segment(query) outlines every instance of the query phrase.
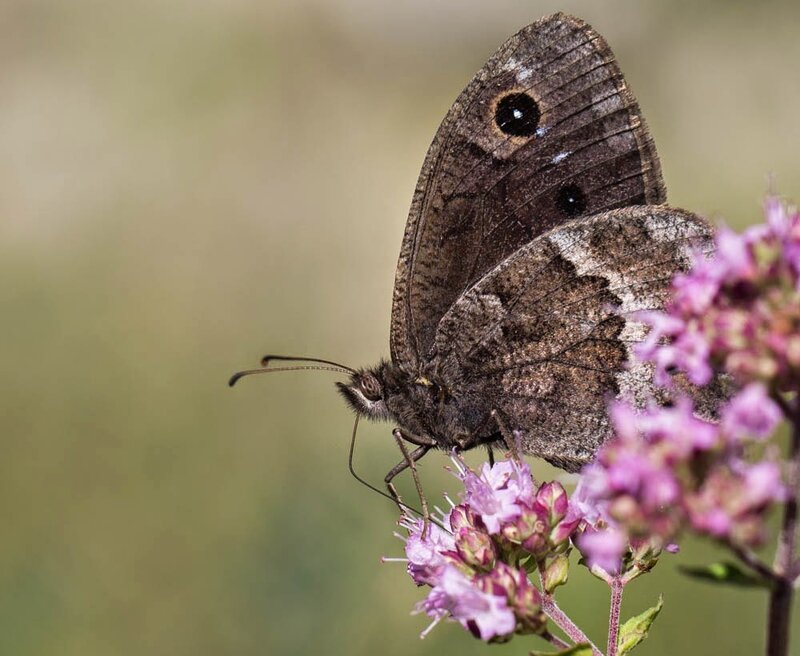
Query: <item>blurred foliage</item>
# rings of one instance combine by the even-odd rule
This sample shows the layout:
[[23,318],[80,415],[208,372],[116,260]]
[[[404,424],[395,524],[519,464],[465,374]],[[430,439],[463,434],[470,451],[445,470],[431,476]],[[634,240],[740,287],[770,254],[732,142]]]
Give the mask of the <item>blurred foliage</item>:
[[[3,457],[0,461],[0,508],[5,529],[0,546],[0,653],[20,655],[191,654],[479,654],[486,650],[457,627],[440,627],[423,643],[416,638],[425,621],[407,614],[419,595],[397,565],[379,565],[380,554],[399,554],[391,505],[355,484],[344,466],[351,418],[334,393],[330,374],[287,374],[248,380],[232,392],[224,384],[233,369],[254,365],[265,351],[318,355],[360,366],[386,354],[393,273],[408,204],[425,150],[443,114],[470,76],[507,36],[543,14],[565,9],[584,17],[608,38],[644,108],[660,151],[672,202],[741,225],[756,220],[770,171],[785,194],[800,194],[798,78],[797,2],[607,0],[456,2],[185,0],[101,1],[7,0],[0,5],[0,283]],[[676,563],[699,564],[719,557],[711,547],[690,543],[630,589],[622,615],[633,616],[664,592],[665,610],[642,654],[702,653],[701,636],[713,633],[720,654],[760,652],[765,600],[760,592],[719,590],[678,576]],[[602,642],[608,601],[602,585],[579,571],[562,593],[562,604]],[[386,426],[361,426],[358,461],[361,472],[376,482],[397,457]],[[422,466],[430,491],[448,485],[444,458],[433,455]],[[517,655],[540,645],[515,641],[491,652]]]

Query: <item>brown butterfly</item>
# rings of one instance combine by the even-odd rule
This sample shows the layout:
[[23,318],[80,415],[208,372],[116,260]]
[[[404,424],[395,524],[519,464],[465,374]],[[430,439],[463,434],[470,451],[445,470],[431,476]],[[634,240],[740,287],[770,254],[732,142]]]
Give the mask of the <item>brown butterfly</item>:
[[[323,360],[351,373],[349,382],[337,386],[357,415],[396,423],[395,438],[417,446],[384,479],[394,495],[391,479],[433,448],[466,450],[483,444],[516,448],[573,472],[589,461],[610,432],[605,406],[610,398],[625,398],[641,404],[656,394],[651,365],[630,361],[633,346],[648,332],[635,313],[664,307],[673,275],[689,266],[693,248],[711,249],[709,226],[693,214],[663,205],[666,196],[657,154],[636,102],[607,43],[590,26],[575,17],[556,13],[523,29],[503,44],[460,94],[440,126],[424,162],[410,210],[396,273],[391,325],[391,360],[357,372]],[[714,407],[717,391],[697,394],[701,409]]]

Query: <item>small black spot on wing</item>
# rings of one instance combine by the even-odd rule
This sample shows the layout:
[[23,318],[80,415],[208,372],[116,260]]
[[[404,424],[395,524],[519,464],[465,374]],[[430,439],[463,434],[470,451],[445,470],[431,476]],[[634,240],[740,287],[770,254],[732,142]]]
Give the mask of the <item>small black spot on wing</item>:
[[556,196],[556,204],[559,209],[569,217],[573,217],[578,216],[586,210],[587,202],[585,195],[579,186],[571,183],[560,188]]

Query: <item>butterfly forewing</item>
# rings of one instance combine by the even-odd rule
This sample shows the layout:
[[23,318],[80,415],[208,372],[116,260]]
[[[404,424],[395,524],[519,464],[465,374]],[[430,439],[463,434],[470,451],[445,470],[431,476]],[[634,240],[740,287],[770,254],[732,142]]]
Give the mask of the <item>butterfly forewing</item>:
[[573,218],[624,206],[664,202],[665,196],[657,155],[639,111],[609,47],[601,37],[582,21],[559,13],[531,25],[510,38],[475,76],[443,120],[426,157],[412,204],[399,259],[393,303],[391,341],[393,361],[409,371],[418,370],[427,357],[439,321],[456,299],[477,280],[534,237]]

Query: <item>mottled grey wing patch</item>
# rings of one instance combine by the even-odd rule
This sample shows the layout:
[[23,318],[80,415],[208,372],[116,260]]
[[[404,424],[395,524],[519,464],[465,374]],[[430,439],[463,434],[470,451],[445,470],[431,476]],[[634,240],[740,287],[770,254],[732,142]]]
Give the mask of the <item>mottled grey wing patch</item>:
[[[635,317],[640,310],[662,309],[670,294],[670,281],[676,272],[688,269],[693,249],[709,250],[713,247],[709,225],[695,215],[665,206],[644,206],[619,209],[571,222],[531,241],[498,265],[456,301],[440,322],[428,359],[433,377],[439,373],[454,384],[453,396],[488,398],[486,405],[500,412],[511,429],[518,432],[525,451],[572,471],[589,461],[610,430],[605,406],[611,398],[627,399],[640,407],[658,391],[654,386],[652,365],[631,359],[633,345],[645,339],[648,328]],[[704,399],[710,409],[719,401],[719,392],[709,391]]]
[[[416,371],[432,343],[439,320],[462,293],[504,259],[538,235],[573,218],[625,206],[664,202],[665,196],[657,154],[635,100],[606,41],[585,23],[571,16],[556,13],[525,28],[504,43],[458,97],[442,123],[426,156],[412,202],[397,268],[392,311],[391,344],[392,361],[409,371]],[[508,134],[498,127],[498,104],[510,94],[524,94],[536,106],[536,122],[529,134]]]

